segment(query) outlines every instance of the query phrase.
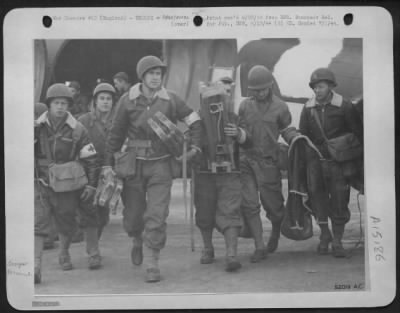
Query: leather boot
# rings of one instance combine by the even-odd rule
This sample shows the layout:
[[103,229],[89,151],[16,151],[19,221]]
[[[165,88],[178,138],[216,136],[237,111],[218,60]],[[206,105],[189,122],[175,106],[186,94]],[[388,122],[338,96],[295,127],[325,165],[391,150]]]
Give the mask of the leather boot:
[[131,258],[132,264],[136,265],[137,266],[141,265],[143,262],[143,244],[142,237],[140,236],[133,238],[133,246],[131,252]]
[[321,255],[324,255],[329,254],[329,244],[330,244],[332,240],[332,236],[328,226],[328,224],[320,224],[321,233],[320,236],[320,242],[317,248],[317,252]]
[[145,245],[143,248],[143,251],[144,261],[146,265],[146,282],[158,282],[161,280],[161,276],[158,262],[159,258],[160,251],[161,250],[157,249],[150,248]]
[[202,255],[200,259],[200,263],[203,264],[209,264],[213,263],[215,258],[213,245],[212,242],[213,229],[208,229],[206,230],[202,229],[201,232],[204,247],[202,251]]
[[238,240],[239,228],[233,227],[226,229],[224,233],[224,237],[226,246],[226,260],[225,271],[229,272],[233,272],[236,271],[241,268],[241,264],[237,259],[237,252]]
[[255,242],[255,248],[256,248],[253,254],[250,258],[251,263],[257,263],[264,259],[266,259],[267,255],[267,251],[263,240],[263,231],[262,226],[261,219],[259,215],[254,215],[252,216],[247,218],[248,224]]
[[71,238],[68,236],[61,234],[59,234],[60,246],[59,263],[63,271],[71,270],[73,269],[73,265],[72,265],[69,253],[69,249],[71,242]]
[[333,236],[332,248],[333,256],[337,258],[341,258],[346,257],[346,253],[343,247],[341,242],[344,232],[344,225],[332,224]]
[[84,229],[86,240],[86,249],[87,253],[89,256],[88,261],[88,265],[89,269],[97,269],[101,267],[101,258],[98,243],[98,229],[95,227],[89,227]]
[[44,243],[45,239],[43,236],[35,236],[34,239],[34,258],[35,256],[34,263],[34,284],[40,284],[41,282],[41,270],[42,256],[44,247]]
[[279,238],[280,238],[281,222],[273,222],[272,225],[272,229],[271,233],[267,246],[267,251],[268,253],[272,253],[275,252],[278,246]]

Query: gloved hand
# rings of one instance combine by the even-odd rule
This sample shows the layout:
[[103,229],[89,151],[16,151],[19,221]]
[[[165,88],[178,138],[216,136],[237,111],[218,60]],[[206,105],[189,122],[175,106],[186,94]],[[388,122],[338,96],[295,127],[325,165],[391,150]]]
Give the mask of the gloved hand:
[[106,181],[110,181],[115,179],[113,178],[117,175],[116,174],[112,168],[111,166],[104,166],[102,169],[100,176],[100,179],[104,179]]
[[93,199],[94,196],[96,191],[96,188],[92,187],[93,186],[86,185],[80,197],[81,200],[85,202],[87,202]]

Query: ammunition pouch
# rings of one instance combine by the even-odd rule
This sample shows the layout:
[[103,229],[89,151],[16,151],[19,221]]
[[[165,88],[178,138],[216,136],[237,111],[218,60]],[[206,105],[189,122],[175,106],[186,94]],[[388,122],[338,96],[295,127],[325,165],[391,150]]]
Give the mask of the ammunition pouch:
[[75,191],[84,188],[88,183],[88,179],[86,175],[85,171],[82,165],[79,161],[71,161],[66,163],[58,164],[52,163],[48,168],[49,182],[49,186],[56,192],[66,192]]

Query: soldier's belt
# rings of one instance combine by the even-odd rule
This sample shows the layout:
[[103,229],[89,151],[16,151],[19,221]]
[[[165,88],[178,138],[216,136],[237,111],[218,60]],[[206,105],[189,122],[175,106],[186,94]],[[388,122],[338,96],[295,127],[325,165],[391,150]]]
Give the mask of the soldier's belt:
[[150,140],[145,140],[135,139],[133,140],[129,140],[127,145],[128,147],[143,148],[151,148],[152,145]]

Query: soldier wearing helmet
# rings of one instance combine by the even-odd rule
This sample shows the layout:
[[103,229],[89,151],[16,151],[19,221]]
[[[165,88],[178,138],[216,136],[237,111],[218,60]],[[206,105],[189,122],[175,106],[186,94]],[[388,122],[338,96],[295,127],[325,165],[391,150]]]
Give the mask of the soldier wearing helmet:
[[72,81],[67,83],[68,89],[69,87],[71,94],[72,92],[72,102],[69,109],[70,113],[76,118],[77,118],[81,115],[89,111],[89,99],[81,93],[81,87],[78,81]]
[[[328,139],[334,138],[350,132],[355,134],[362,143],[362,128],[357,115],[350,102],[334,91],[337,84],[335,76],[329,68],[318,68],[311,75],[309,85],[315,95],[305,104],[300,117],[299,129],[302,134],[308,136],[322,154],[325,160],[313,159],[313,166],[319,169],[319,173],[313,176],[315,181],[311,182],[309,191],[312,204],[316,212],[316,218],[321,229],[320,240],[317,250],[319,254],[328,254],[331,242],[334,257],[345,257],[345,252],[342,243],[345,225],[350,220],[350,212],[348,207],[350,192],[350,187],[343,170],[343,165],[333,160],[327,148],[322,131],[317,122],[316,114],[325,134]],[[331,221],[333,237],[328,225],[328,217]]]
[[[160,251],[166,244],[166,221],[171,194],[172,179],[171,164],[171,155],[166,145],[159,138],[149,125],[148,120],[158,112],[162,113],[175,124],[179,120],[187,124],[191,134],[192,144],[188,153],[188,159],[192,158],[199,151],[201,126],[199,115],[190,108],[174,93],[164,88],[161,83],[167,67],[160,59],[154,56],[147,56],[138,61],[137,68],[137,75],[141,82],[131,87],[129,91],[120,98],[115,116],[106,144],[106,154],[102,174],[106,177],[116,175],[113,169],[115,165],[128,167],[130,175],[122,178],[124,179],[124,188],[122,194],[122,198],[124,206],[123,217],[124,229],[133,240],[133,246],[131,252],[131,260],[134,265],[141,265],[144,259],[146,266],[146,282],[156,282],[160,280],[160,273],[158,262]],[[123,158],[113,158],[114,154],[120,150],[126,138],[128,138],[127,150],[125,156],[132,161],[124,163]]]
[[[248,73],[248,86],[249,96],[240,105],[238,117],[244,121],[252,139],[252,146],[248,148],[242,148],[240,152],[241,158],[242,200],[241,209],[247,226],[255,241],[255,253],[250,257],[251,262],[259,262],[266,258],[268,252],[272,253],[277,249],[284,209],[284,200],[282,195],[281,174],[277,166],[279,147],[277,141],[280,134],[287,142],[291,121],[291,116],[287,104],[274,94],[274,79],[272,73],[265,66],[255,65]],[[272,224],[272,230],[267,246],[264,245],[262,225],[260,215],[260,200],[268,218]]]
[[[35,200],[35,210],[42,211],[37,216],[39,220],[35,220],[35,283],[41,283],[41,260],[44,238],[49,232],[50,215],[53,215],[59,233],[60,245],[59,264],[63,270],[71,270],[73,266],[69,253],[69,247],[76,228],[76,209],[79,208],[81,216],[85,216],[87,221],[92,221],[96,218],[88,207],[94,195],[98,174],[95,149],[88,136],[85,127],[73,117],[68,111],[69,106],[72,102],[72,95],[68,87],[63,84],[54,84],[48,88],[46,99],[48,110],[38,117],[35,124],[35,188],[37,192]],[[83,225],[87,228],[92,225]]]
[[[116,91],[112,85],[108,83],[100,83],[95,88],[93,92],[93,110],[82,115],[77,120],[82,123],[88,131],[88,135],[96,150],[97,154],[98,163],[102,164],[104,160],[105,148],[105,144],[109,130],[110,130],[113,118],[115,98]],[[98,206],[94,208],[98,214],[98,226],[97,231],[93,229],[93,238],[97,237],[94,234],[95,232],[99,240],[100,239],[103,229],[109,221],[109,209],[106,207]],[[92,243],[95,243],[94,239]]]
[[113,77],[113,81],[116,91],[117,95],[116,93],[117,100],[118,99],[125,93],[130,89],[131,85],[129,77],[127,73],[123,72],[117,72]]

